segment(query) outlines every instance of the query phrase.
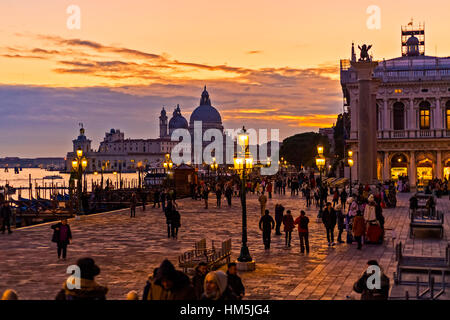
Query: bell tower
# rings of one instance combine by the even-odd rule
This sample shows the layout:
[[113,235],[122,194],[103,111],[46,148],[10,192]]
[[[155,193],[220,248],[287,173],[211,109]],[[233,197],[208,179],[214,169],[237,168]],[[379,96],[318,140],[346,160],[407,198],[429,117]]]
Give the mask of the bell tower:
[[161,114],[159,118],[160,122],[159,121],[160,127],[160,138],[164,138],[168,136],[168,118],[165,111],[164,106],[161,111]]

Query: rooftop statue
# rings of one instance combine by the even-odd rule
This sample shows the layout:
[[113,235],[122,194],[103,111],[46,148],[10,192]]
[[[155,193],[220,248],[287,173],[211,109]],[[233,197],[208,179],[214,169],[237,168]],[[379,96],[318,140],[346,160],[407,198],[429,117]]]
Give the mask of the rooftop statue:
[[358,46],[361,52],[360,53],[360,57],[359,61],[371,61],[371,57],[369,55],[368,51],[371,49],[372,45],[366,46],[368,45],[364,44],[363,45],[362,47]]

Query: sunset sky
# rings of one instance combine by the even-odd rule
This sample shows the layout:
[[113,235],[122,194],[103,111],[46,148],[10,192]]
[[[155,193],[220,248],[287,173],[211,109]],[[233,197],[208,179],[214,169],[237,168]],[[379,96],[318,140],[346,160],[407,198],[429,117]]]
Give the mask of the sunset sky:
[[[426,55],[449,56],[450,1],[376,1],[230,0],[226,1],[210,0],[157,0],[1,0],[0,8],[0,156],[64,156],[71,148],[71,141],[77,134],[79,122],[83,122],[94,149],[110,128],[120,128],[128,138],[155,138],[158,134],[158,115],[164,105],[170,116],[177,103],[187,119],[198,104],[203,86],[207,85],[212,103],[221,113],[225,128],[238,128],[244,124],[250,128],[279,128],[281,139],[296,133],[316,130],[320,127],[331,126],[342,109],[342,96],[339,81],[339,59],[349,58],[352,41],[373,44],[374,59],[393,58],[400,55],[400,27],[411,21],[426,23]],[[365,24],[369,16],[365,11],[372,4],[381,8],[381,30],[369,30]],[[69,15],[66,11],[69,5],[78,5],[81,10],[81,30],[71,30],[65,25]]]

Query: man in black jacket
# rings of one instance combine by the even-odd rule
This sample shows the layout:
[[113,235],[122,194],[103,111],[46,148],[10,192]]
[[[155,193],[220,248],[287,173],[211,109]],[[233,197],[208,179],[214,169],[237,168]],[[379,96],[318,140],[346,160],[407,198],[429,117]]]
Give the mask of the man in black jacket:
[[336,224],[337,220],[337,216],[335,211],[332,207],[332,204],[329,202],[327,202],[327,206],[323,212],[322,219],[324,225],[326,229],[327,236],[328,246],[333,246],[335,245],[334,238],[334,231]]
[[196,266],[195,270],[195,274],[192,279],[192,284],[194,288],[195,293],[197,300],[200,300],[202,295],[204,291],[204,280],[208,271],[207,265],[205,262],[201,262]]
[[270,249],[271,235],[271,230],[275,228],[275,223],[273,219],[269,214],[269,210],[265,210],[265,215],[260,218],[259,225],[260,230],[262,230],[263,234],[263,241],[265,246],[265,250]]
[[70,227],[67,222],[67,219],[62,219],[61,222],[51,226],[51,227],[54,231],[52,239],[52,243],[53,242],[57,243],[57,247],[58,259],[62,258],[61,257],[61,252],[63,260],[66,260],[67,250],[67,245],[70,244],[71,240],[72,240],[72,236]]
[[286,209],[280,204],[276,204],[275,208],[275,212],[276,230],[276,235],[281,235],[280,228],[282,223],[284,211]]
[[228,268],[227,272],[228,278],[228,285],[231,289],[233,293],[237,296],[239,300],[242,300],[245,294],[245,289],[242,282],[240,277],[237,274],[236,265],[237,264],[233,262],[228,264]]
[[3,235],[5,232],[6,227],[8,230],[8,234],[11,234],[12,232],[10,228],[10,218],[12,214],[11,209],[8,202],[6,201],[4,201],[0,210],[0,216],[2,219],[2,230],[1,228]]

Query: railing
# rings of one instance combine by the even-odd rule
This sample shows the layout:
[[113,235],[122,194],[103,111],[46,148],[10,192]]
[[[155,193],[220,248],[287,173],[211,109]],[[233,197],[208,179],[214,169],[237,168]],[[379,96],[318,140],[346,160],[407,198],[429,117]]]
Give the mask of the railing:
[[450,130],[444,129],[432,129],[428,130],[422,129],[415,130],[381,130],[377,131],[377,139],[410,139],[419,138],[423,139],[424,138],[450,138]]

